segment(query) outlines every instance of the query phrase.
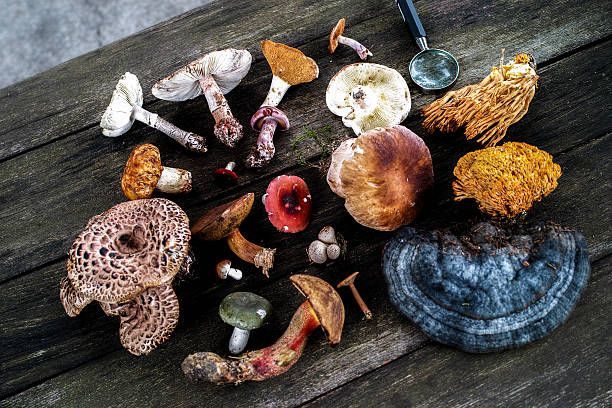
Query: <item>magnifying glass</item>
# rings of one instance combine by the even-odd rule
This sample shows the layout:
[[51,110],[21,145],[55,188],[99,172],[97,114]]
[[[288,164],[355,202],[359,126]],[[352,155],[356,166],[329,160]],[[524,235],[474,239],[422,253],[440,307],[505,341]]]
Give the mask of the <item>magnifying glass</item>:
[[404,20],[421,51],[414,56],[411,61],[409,67],[409,71],[412,81],[420,87],[426,92],[434,92],[443,90],[453,85],[459,74],[459,65],[454,56],[445,50],[430,48],[428,47],[425,30],[419,18],[416,8],[411,0],[395,0],[398,6]]

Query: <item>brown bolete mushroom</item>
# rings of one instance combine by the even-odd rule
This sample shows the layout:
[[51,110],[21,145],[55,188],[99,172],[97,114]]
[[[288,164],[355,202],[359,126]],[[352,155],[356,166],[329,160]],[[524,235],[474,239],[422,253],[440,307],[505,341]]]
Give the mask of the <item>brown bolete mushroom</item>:
[[326,282],[319,278],[307,275],[294,275],[289,278],[299,292],[306,296],[307,300],[300,305],[294,314],[288,327],[282,336],[272,345],[266,348],[246,353],[236,358],[226,359],[212,352],[202,352],[189,355],[182,363],[183,372],[192,381],[207,381],[217,384],[231,383],[236,384],[246,381],[262,381],[279,375],[285,372],[297,362],[303,351],[309,336],[316,328],[321,327],[326,335],[330,344],[335,345],[339,343],[344,323],[344,306],[340,297],[334,288]]
[[211,112],[215,120],[214,135],[224,144],[233,148],[243,135],[242,125],[234,117],[227,101],[224,96],[236,87],[248,72],[252,61],[252,55],[246,50],[226,49],[209,53],[193,61],[155,84],[152,89],[153,95],[161,99],[172,101],[182,101],[194,98],[204,94]]
[[152,196],[155,189],[165,193],[173,194],[190,192],[192,188],[192,179],[191,172],[186,170],[163,166],[161,163],[160,151],[157,147],[151,144],[142,144],[133,149],[125,166],[121,182],[122,191],[128,199],[133,200],[148,198]]
[[176,325],[178,317],[178,304],[171,283],[175,276],[189,267],[190,259],[188,254],[191,235],[187,216],[179,206],[167,199],[146,199],[121,203],[92,218],[83,232],[78,235],[70,250],[67,265],[67,277],[63,278],[60,287],[60,299],[68,316],[75,317],[89,302],[98,301],[106,314],[121,316],[120,335],[122,345],[133,354],[146,354],[167,339]]
[[299,50],[281,43],[266,40],[261,42],[262,51],[272,71],[273,75],[269,91],[259,110],[251,117],[251,125],[253,129],[260,132],[256,146],[247,158],[245,163],[250,167],[262,167],[271,160],[275,152],[273,141],[273,136],[277,126],[282,130],[287,130],[290,126],[288,117],[277,107],[290,86],[310,82],[317,78],[319,73],[319,68],[314,60],[306,56]]
[[353,218],[359,223],[367,227],[384,231],[390,231],[413,221],[421,208],[423,192],[433,185],[433,170],[430,152],[423,140],[408,129],[400,125],[386,128],[377,128],[369,131],[356,138],[347,139],[334,151],[327,176],[328,183],[333,192],[345,199],[345,207]]
[[239,230],[239,226],[250,212],[254,201],[254,193],[247,193],[247,194],[229,203],[224,204],[214,208],[205,213],[191,228],[193,235],[205,240],[220,240],[226,238],[229,248],[233,252],[241,259],[252,264],[261,269],[263,274],[267,277],[269,277],[268,271],[273,267],[274,257],[276,249],[264,248],[249,241],[243,236]]
[[361,59],[365,61],[367,57],[373,55],[367,48],[357,41],[351,38],[343,36],[342,35],[345,29],[345,18],[341,18],[332,30],[329,37],[329,42],[328,49],[330,54],[334,53],[338,45],[339,44],[343,44],[348,46],[355,50]]
[[143,96],[141,87],[138,78],[133,74],[126,72],[120,79],[113,93],[111,100],[100,121],[100,126],[104,135],[110,137],[116,137],[122,135],[128,131],[136,120],[141,122],[162,132],[186,148],[193,151],[203,153],[207,151],[206,142],[205,138],[196,134],[182,130],[157,115],[142,108],[143,100]]

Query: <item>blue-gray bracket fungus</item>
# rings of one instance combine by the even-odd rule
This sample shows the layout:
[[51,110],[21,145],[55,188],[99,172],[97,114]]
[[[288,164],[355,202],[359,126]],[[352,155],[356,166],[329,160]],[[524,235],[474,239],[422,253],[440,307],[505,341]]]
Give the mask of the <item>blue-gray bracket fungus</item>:
[[475,225],[466,235],[459,237],[448,231],[426,231],[405,227],[384,247],[383,268],[391,301],[404,314],[434,340],[469,352],[482,353],[519,347],[544,337],[566,321],[587,282],[590,270],[585,239],[580,233],[550,224],[530,228],[522,227],[523,231],[510,231],[485,222]]

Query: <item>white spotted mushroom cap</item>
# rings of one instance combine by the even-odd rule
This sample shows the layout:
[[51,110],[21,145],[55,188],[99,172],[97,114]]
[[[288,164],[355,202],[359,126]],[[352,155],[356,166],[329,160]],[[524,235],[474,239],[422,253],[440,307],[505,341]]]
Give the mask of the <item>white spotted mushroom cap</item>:
[[100,124],[102,132],[105,136],[114,137],[120,136],[129,130],[133,124],[135,119],[132,115],[133,105],[142,106],[143,100],[143,93],[138,78],[130,72],[126,72],[119,80],[114,91],[110,102],[101,119]]
[[331,79],[326,92],[326,103],[331,112],[341,117],[345,126],[352,128],[356,135],[378,127],[385,127],[399,124],[407,117],[411,107],[410,93],[406,82],[399,72],[391,68],[382,65],[370,63],[355,63],[344,67]]
[[223,94],[228,93],[238,85],[251,68],[252,57],[248,50],[225,49],[218,51],[213,51],[191,62],[155,84],[152,89],[153,95],[160,99],[172,101],[183,101],[195,98],[204,93],[199,81],[210,74],[213,78]]

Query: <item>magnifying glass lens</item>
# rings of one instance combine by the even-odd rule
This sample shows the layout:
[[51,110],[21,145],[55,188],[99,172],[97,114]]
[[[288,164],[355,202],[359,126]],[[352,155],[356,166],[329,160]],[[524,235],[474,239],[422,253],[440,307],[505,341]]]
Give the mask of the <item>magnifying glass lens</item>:
[[415,56],[411,63],[410,68],[411,77],[415,83],[425,89],[442,89],[448,87],[454,82],[458,74],[458,66],[456,60],[445,51],[434,49],[428,49]]

